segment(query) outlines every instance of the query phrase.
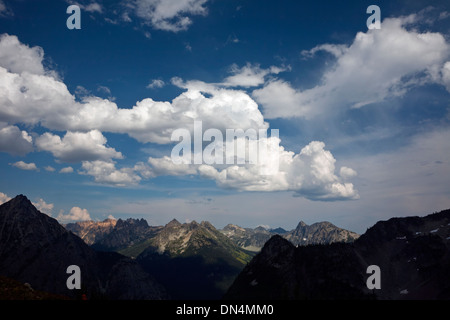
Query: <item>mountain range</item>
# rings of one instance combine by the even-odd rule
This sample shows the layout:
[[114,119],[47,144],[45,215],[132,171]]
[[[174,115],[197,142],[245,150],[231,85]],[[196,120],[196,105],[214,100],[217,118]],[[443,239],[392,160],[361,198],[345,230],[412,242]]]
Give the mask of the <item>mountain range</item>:
[[[384,299],[388,300],[411,299],[433,300],[438,299],[450,299],[450,209],[422,217],[393,218],[378,222],[352,243],[339,243],[297,246],[278,235],[271,238],[263,248],[241,272],[225,295],[225,299],[259,299],[263,300],[324,299]],[[368,283],[371,272],[367,271],[369,266],[377,266],[379,270],[379,288],[368,287]]]
[[[221,230],[217,229],[208,221],[181,223],[174,219],[164,226],[149,226],[145,219],[107,219],[103,221],[84,221],[62,225],[56,220],[38,211],[25,196],[20,195],[0,206],[0,276],[22,283],[28,283],[33,289],[78,299],[82,292],[89,298],[107,299],[220,299],[246,264],[250,262],[258,249],[274,234],[283,234],[294,241],[300,235],[312,241],[338,240],[331,237],[318,239],[326,233],[309,234],[295,229],[289,232],[282,229],[270,230],[260,227],[253,229],[239,227],[231,224]],[[66,270],[69,265],[78,265],[81,270],[83,287],[81,291],[69,290],[66,285],[68,275]],[[333,226],[332,230],[343,230]],[[301,223],[302,229],[307,226]]]
[[[394,218],[378,222],[361,235],[339,228],[328,222],[320,222],[308,225],[301,221],[294,230],[242,227],[230,224],[218,230],[208,221],[181,223],[175,219],[163,226],[149,226],[145,219],[107,219],[103,221],[86,221],[62,225],[56,220],[37,210],[25,196],[19,195],[0,206],[0,299],[80,299],[82,295],[89,299],[154,299],[200,300],[211,299],[397,299],[450,299],[450,209],[423,217]],[[72,264],[81,267],[81,290],[68,290],[66,282],[69,276],[66,268]],[[377,266],[381,272],[380,289],[368,287],[368,266]]]
[[[120,219],[116,220],[108,219],[99,222],[89,221],[84,221],[66,224],[65,228],[73,232],[94,248],[105,251],[117,251],[129,256],[135,257],[150,245],[150,240],[155,236],[154,243],[158,238],[160,251],[165,249],[163,244],[169,237],[170,230],[175,230],[171,226],[181,224],[175,219],[164,226],[149,226],[145,219],[134,219],[130,218],[125,220]],[[280,235],[295,245],[326,244],[336,242],[352,242],[358,238],[359,234],[338,227],[327,221],[319,222],[309,225],[301,221],[294,230],[287,231],[282,228],[271,229],[260,226],[253,228],[244,228],[234,224],[228,224],[222,229],[217,229],[208,222],[201,222],[200,226],[210,226],[206,229],[220,232],[243,250],[253,252],[259,252],[265,243],[274,235]],[[194,221],[183,225],[188,226],[197,226],[198,222]]]
[[352,242],[360,236],[358,234],[338,227],[329,222],[319,222],[309,225],[301,221],[296,228],[290,231],[287,231],[281,228],[273,229],[268,229],[263,227],[251,228],[243,228],[237,225],[229,224],[220,231],[228,237],[239,246],[246,250],[254,252],[259,252],[265,243],[274,235],[279,235],[288,240],[295,245],[326,244],[336,242]]

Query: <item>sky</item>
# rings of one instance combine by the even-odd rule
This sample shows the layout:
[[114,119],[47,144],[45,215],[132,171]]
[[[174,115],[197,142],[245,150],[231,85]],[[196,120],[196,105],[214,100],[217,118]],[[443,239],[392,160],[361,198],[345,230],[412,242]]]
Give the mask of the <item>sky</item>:
[[[450,5],[448,1],[396,0],[385,1],[155,0],[109,1],[103,0],[0,0],[0,204],[19,194],[25,194],[40,210],[64,223],[85,220],[144,218],[152,225],[164,225],[174,218],[182,222],[207,220],[220,229],[230,222],[245,227],[265,226],[292,230],[301,220],[309,224],[328,220],[340,227],[362,233],[378,221],[393,217],[422,216],[450,207]],[[256,151],[249,146],[242,163],[231,153],[245,138],[228,139],[227,132],[256,132],[257,162],[248,160]],[[374,11],[366,11],[371,4],[380,8],[380,28],[372,28]],[[80,8],[79,13],[68,9],[72,4]]]

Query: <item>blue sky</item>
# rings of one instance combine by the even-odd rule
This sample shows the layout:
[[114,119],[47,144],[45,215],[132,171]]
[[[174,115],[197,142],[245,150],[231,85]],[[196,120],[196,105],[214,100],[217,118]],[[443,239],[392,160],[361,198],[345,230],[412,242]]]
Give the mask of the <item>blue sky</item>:
[[[218,227],[233,223],[246,227],[261,225],[291,229],[301,220],[310,223],[327,220],[339,226],[361,233],[377,221],[396,216],[423,215],[450,207],[450,105],[450,6],[447,1],[223,1],[200,0],[167,1],[149,0],[119,1],[35,1],[1,0],[0,6],[0,202],[24,193],[44,212],[64,222],[86,219],[102,220],[111,215],[116,218],[143,217],[151,224],[162,225],[175,218],[181,221],[208,220]],[[174,164],[170,157],[174,144],[170,135],[181,127],[192,131],[194,120],[202,121],[204,129],[279,130],[279,141],[272,137],[262,142],[276,145],[277,173],[266,177],[254,166]],[[381,29],[368,30],[366,8],[373,3],[381,8]],[[74,4],[81,8],[81,30],[66,28],[67,7]],[[271,158],[264,165],[275,168]]]

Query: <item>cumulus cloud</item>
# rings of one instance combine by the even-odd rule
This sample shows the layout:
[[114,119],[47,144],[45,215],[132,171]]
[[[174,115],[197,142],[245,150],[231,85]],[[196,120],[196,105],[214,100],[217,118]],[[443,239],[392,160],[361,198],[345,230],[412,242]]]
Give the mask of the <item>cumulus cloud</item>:
[[26,163],[23,161],[20,161],[10,164],[11,165],[18,168],[22,170],[29,170],[27,171],[34,170],[39,171],[35,163]]
[[203,177],[214,180],[220,187],[245,191],[293,191],[295,195],[305,197],[312,200],[322,200],[326,201],[358,199],[359,195],[352,183],[346,181],[357,174],[354,170],[346,167],[342,167],[339,174],[336,173],[335,163],[336,161],[330,151],[326,150],[323,142],[314,141],[306,146],[297,154],[291,151],[287,151],[279,144],[280,140],[276,137],[261,138],[258,143],[265,143],[268,152],[255,163],[247,163],[243,165],[219,165],[215,164],[209,165],[204,164],[198,165],[188,163],[174,164],[171,158],[167,157],[157,158],[150,157],[148,161],[152,170],[155,175],[181,175],[198,174]]
[[11,198],[5,194],[1,192],[0,193],[0,205],[10,200],[11,200]]
[[126,168],[116,169],[116,163],[112,161],[107,161],[97,160],[95,161],[82,161],[82,167],[81,174],[92,176],[96,182],[106,184],[118,186],[122,186],[133,185],[139,183],[142,178],[134,171],[139,171],[142,167],[136,168]]
[[11,126],[4,124],[0,122],[0,152],[6,152],[13,155],[24,155],[32,151],[33,151],[33,140],[31,136],[25,131],[20,129],[16,126]]
[[263,107],[265,117],[270,118],[303,117],[307,118],[317,115],[333,108],[359,108],[365,105],[404,95],[407,91],[416,86],[426,83],[441,83],[438,72],[450,54],[450,46],[441,33],[426,32],[420,33],[412,27],[418,20],[418,16],[412,15],[407,17],[385,19],[380,30],[370,30],[358,33],[350,46],[326,44],[318,46],[302,53],[304,57],[313,56],[316,52],[325,50],[336,57],[335,63],[324,73],[321,83],[315,87],[301,91],[294,88],[288,82],[277,79],[269,82],[262,88],[253,91],[253,96]]
[[230,86],[255,87],[261,85],[265,83],[265,77],[270,74],[277,74],[281,72],[285,71],[290,68],[272,66],[267,69],[263,69],[257,64],[253,65],[248,62],[246,65],[240,68],[235,64],[231,65],[230,71],[232,75],[224,79],[224,83],[221,85]]
[[45,74],[45,70],[43,66],[44,50],[40,47],[35,47],[31,48],[21,43],[16,36],[4,34],[0,36],[0,65],[4,67],[9,71],[15,73],[29,72],[34,74],[41,75]]
[[157,158],[149,157],[148,162],[151,165],[152,171],[155,175],[161,175],[159,176],[168,175],[172,175],[176,176],[180,175],[197,174],[197,170],[195,166],[190,164],[175,164],[169,156],[165,156],[161,158]]
[[154,79],[145,87],[150,89],[157,88],[162,88],[165,84],[163,80],[158,79]]
[[99,130],[92,130],[86,133],[80,132],[67,132],[62,139],[57,135],[50,133],[45,133],[36,139],[36,145],[39,150],[48,151],[52,153],[58,159],[65,162],[74,162],[98,160],[108,160],[114,158],[120,159],[124,157],[122,154],[114,149],[105,146],[107,140]]
[[185,30],[193,23],[189,16],[194,15],[206,15],[207,9],[203,6],[208,0],[135,0],[134,3],[135,14],[147,24],[156,29],[175,32]]
[[[141,142],[170,143],[170,136],[172,131],[181,127],[192,127],[194,119],[201,119],[205,125],[223,130],[230,128],[267,128],[267,125],[255,101],[244,91],[220,88],[197,81],[189,81],[185,82],[180,79],[175,79],[173,83],[185,89],[183,93],[170,102],[155,101],[149,98],[137,102],[135,106],[129,109],[119,108],[113,101],[92,96],[83,96],[81,102],[77,102],[64,83],[50,76],[32,72],[16,73],[8,70],[0,58],[0,120],[9,124],[23,123],[30,125],[40,125],[51,130],[82,132],[97,130],[104,132],[125,133]],[[57,142],[57,137],[52,136],[52,141]],[[3,36],[2,41],[9,38]]]
[[357,176],[357,172],[354,170],[350,168],[343,166],[345,167],[341,167],[340,171],[340,175],[343,179],[347,179],[346,180],[354,177]]
[[87,209],[83,209],[79,207],[72,207],[68,215],[64,215],[63,212],[60,212],[57,218],[57,220],[59,220],[63,222],[82,221],[91,220],[90,214],[89,213]]
[[54,172],[55,170],[56,169],[51,166],[47,166],[43,168],[45,169],[45,170],[49,172]]
[[72,167],[66,167],[62,168],[59,172],[60,173],[73,173],[74,171]]
[[46,203],[41,197],[38,201],[39,202],[33,202],[33,204],[39,211],[48,215],[51,216],[52,211],[54,207],[54,204],[50,203]]
[[[186,90],[170,102],[155,101],[149,98],[137,102],[134,107],[127,109],[119,108],[115,102],[90,95],[83,96],[80,101],[76,101],[63,82],[47,74],[26,72],[18,73],[6,68],[0,58],[0,90],[0,112],[0,120],[12,125],[16,123],[38,124],[50,130],[67,131],[63,137],[47,132],[36,138],[35,143],[38,150],[51,152],[60,162],[83,162],[78,173],[93,177],[94,182],[116,186],[137,185],[141,180],[163,175],[176,175],[197,174],[205,178],[212,179],[221,187],[247,191],[290,191],[314,200],[330,200],[353,199],[358,197],[357,191],[345,180],[352,175],[350,169],[342,169],[339,176],[335,171],[335,159],[321,142],[313,142],[296,154],[279,146],[280,140],[274,137],[259,139],[274,152],[256,164],[228,165],[213,165],[209,164],[195,165],[187,164],[175,165],[169,157],[149,158],[147,163],[138,162],[133,166],[119,167],[113,159],[123,159],[122,153],[106,145],[107,141],[101,132],[110,132],[127,134],[142,143],[150,142],[164,144],[173,143],[170,138],[176,129],[186,129],[192,134],[195,120],[202,120],[201,133],[212,127],[223,133],[230,129],[249,130],[267,130],[269,126],[254,99],[245,92],[233,87],[249,87],[261,85],[267,76],[277,74],[289,68],[271,66],[265,70],[258,65],[247,64],[243,67],[232,66],[231,73],[222,83],[210,84],[200,81],[185,81],[179,78],[172,78],[172,84]],[[273,80],[269,83],[277,84],[277,80]],[[280,94],[279,90],[275,90],[274,94]],[[268,90],[266,85],[262,90]]]

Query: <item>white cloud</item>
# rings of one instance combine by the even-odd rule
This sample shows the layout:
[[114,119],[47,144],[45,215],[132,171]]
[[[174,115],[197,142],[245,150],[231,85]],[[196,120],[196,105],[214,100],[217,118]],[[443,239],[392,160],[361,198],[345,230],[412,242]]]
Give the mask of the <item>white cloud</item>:
[[44,56],[44,50],[40,47],[36,47],[30,48],[30,47],[20,43],[17,37],[13,35],[4,34],[0,36],[0,65],[4,67],[9,71],[15,73],[29,72],[34,74],[41,75],[45,75],[45,70],[42,64]]
[[63,212],[60,212],[57,218],[57,220],[59,220],[63,222],[82,221],[91,220],[90,214],[89,213],[87,209],[83,209],[78,207],[72,207],[68,215],[64,215]]
[[246,65],[240,68],[235,64],[231,65],[230,71],[232,75],[226,78],[221,85],[230,86],[255,87],[264,84],[266,76],[270,74],[277,74],[281,72],[285,71],[290,68],[272,66],[267,69],[262,69],[258,64],[254,65],[247,63]]
[[72,167],[64,167],[66,168],[62,168],[59,172],[60,173],[73,173],[74,171]]
[[39,171],[35,163],[26,163],[22,161],[17,161],[19,162],[12,163],[11,165],[23,170],[34,170]]
[[412,15],[407,17],[385,19],[380,30],[369,30],[365,33],[359,32],[350,46],[346,47],[339,45],[320,45],[310,50],[302,52],[304,56],[311,56],[320,50],[325,50],[333,54],[336,58],[336,62],[324,73],[321,83],[315,87],[301,91],[294,88],[288,83],[282,80],[275,80],[268,83],[264,88],[255,90],[252,95],[263,107],[265,117],[271,118],[286,117],[303,117],[308,118],[328,111],[332,108],[358,108],[374,102],[380,102],[393,97],[401,96],[413,87],[429,82],[440,83],[441,81],[437,74],[450,53],[450,47],[442,34],[430,32],[420,33],[410,26],[417,22],[417,17]]
[[101,86],[101,85],[97,87],[97,91],[105,93],[109,95],[111,95],[111,91],[108,87],[104,86]]
[[26,72],[19,74],[10,72],[0,66],[0,120],[9,124],[22,123],[33,125],[39,124],[51,130],[67,131],[86,131],[97,130],[105,132],[123,133],[127,134],[141,142],[170,143],[170,135],[173,130],[183,127],[191,128],[195,119],[201,119],[206,126],[224,130],[228,128],[256,129],[268,127],[255,101],[246,93],[238,90],[224,89],[198,81],[192,81],[184,82],[178,78],[172,82],[187,90],[170,102],[158,102],[149,98],[137,102],[135,106],[130,109],[121,109],[112,101],[92,96],[85,96],[81,102],[77,102],[64,83],[50,76]]
[[357,172],[354,170],[350,168],[343,166],[345,167],[341,167],[340,172],[340,176],[344,179],[346,180],[354,177],[357,176]]
[[33,151],[33,140],[31,136],[25,131],[21,130],[16,126],[9,126],[4,124],[0,122],[0,152],[5,152],[9,153],[13,155],[24,155],[32,151]]
[[305,58],[312,58],[317,52],[324,51],[329,53],[333,55],[338,58],[342,56],[347,50],[347,46],[345,45],[326,44],[322,44],[317,46],[310,50],[302,50],[301,55]]
[[192,20],[188,17],[191,15],[206,15],[207,9],[203,6],[208,0],[137,0],[134,2],[135,8],[135,12],[138,17],[143,19],[145,23],[150,24],[153,28],[167,31],[178,32],[187,29],[192,24]]
[[287,81],[281,80],[271,80],[264,87],[253,91],[252,95],[256,100],[256,101],[262,105],[265,118],[289,118],[294,116],[301,117],[308,117],[312,112],[312,105],[307,103],[300,92],[293,88]]
[[91,13],[103,13],[103,8],[101,4],[95,1],[88,4],[80,3],[76,1],[75,2],[68,0],[66,0],[67,3],[71,5],[75,5],[79,6],[82,11],[85,11]]
[[108,160],[114,158],[120,159],[124,156],[122,154],[114,149],[105,146],[107,141],[100,131],[96,130],[93,130],[85,133],[81,132],[67,132],[62,139],[58,136],[51,133],[45,133],[36,139],[36,145],[39,150],[49,151],[58,159],[65,162],[73,162],[99,160]]
[[51,216],[51,213],[54,207],[54,204],[50,203],[50,204],[45,202],[41,197],[35,204],[33,201],[33,204],[39,211],[48,215]]
[[151,166],[151,169],[154,174],[159,176],[166,175],[172,175],[176,176],[180,175],[197,174],[196,166],[188,164],[175,164],[169,156],[165,156],[161,158],[157,158],[149,157],[148,162]]
[[5,194],[1,192],[0,193],[0,205],[10,200],[11,200],[11,198]]
[[346,167],[342,167],[338,176],[335,172],[335,160],[331,152],[327,151],[323,142],[313,141],[302,149],[299,154],[284,149],[279,143],[279,139],[274,137],[259,139],[260,143],[266,143],[269,153],[255,164],[235,165],[212,165],[174,164],[170,157],[156,158],[150,157],[148,161],[155,175],[182,175],[197,174],[205,178],[214,180],[220,187],[246,191],[293,191],[295,195],[305,197],[312,200],[322,200],[326,201],[356,199],[360,198],[352,183],[345,181],[357,174],[354,170]]
[[102,13],[103,11],[102,6],[98,3],[94,2],[87,5],[83,6],[83,9],[88,12],[93,12]]
[[88,175],[94,177],[94,181],[99,183],[112,185],[119,186],[124,186],[136,184],[140,182],[142,178],[137,174],[136,175],[135,171],[139,171],[142,167],[136,168],[125,168],[117,169],[114,161],[105,161],[98,160],[94,161],[82,161],[82,169],[80,172],[80,174]]
[[445,63],[441,71],[442,73],[442,78],[443,84],[450,93],[450,61],[449,61]]
[[56,169],[51,166],[47,166],[43,168],[45,169],[45,170],[49,172],[54,172],[55,170]]
[[145,87],[150,89],[157,88],[162,88],[165,84],[163,80],[158,79],[154,79]]
[[[301,150],[300,154],[284,150],[279,144],[280,140],[268,139],[264,142],[271,145],[276,141],[275,155],[279,156],[281,166],[270,157],[257,165],[231,166],[189,165],[176,167],[168,157],[150,158],[147,164],[140,162],[133,167],[117,168],[113,159],[123,159],[122,154],[114,149],[106,146],[106,140],[101,131],[127,134],[141,142],[171,143],[171,134],[175,129],[185,128],[193,132],[194,120],[202,120],[203,130],[214,128],[223,132],[227,129],[260,129],[267,130],[269,126],[260,111],[257,103],[243,90],[230,89],[231,86],[256,86],[262,84],[268,74],[278,74],[288,68],[273,66],[264,70],[258,65],[247,64],[244,68],[232,67],[232,75],[219,84],[210,84],[199,81],[185,81],[174,77],[171,83],[186,90],[170,102],[158,102],[149,98],[138,102],[131,109],[121,109],[112,101],[92,96],[84,96],[78,103],[63,82],[46,74],[14,73],[0,67],[0,91],[0,122],[38,124],[51,130],[67,131],[64,138],[49,132],[35,138],[37,149],[51,152],[60,161],[73,162],[82,161],[81,174],[92,176],[95,182],[117,186],[137,185],[142,179],[148,179],[160,175],[175,175],[196,174],[213,180],[221,187],[247,191],[290,191],[314,200],[355,199],[358,195],[352,184],[344,181],[349,175],[349,170],[341,170],[342,177],[335,173],[335,160],[329,151],[324,150],[323,143],[313,142]],[[279,169],[278,173],[267,176],[260,174],[266,169],[272,171]],[[280,84],[279,80],[273,80],[270,84]],[[283,89],[289,89],[289,85],[285,84]],[[274,94],[279,94],[281,90],[275,90]]]

